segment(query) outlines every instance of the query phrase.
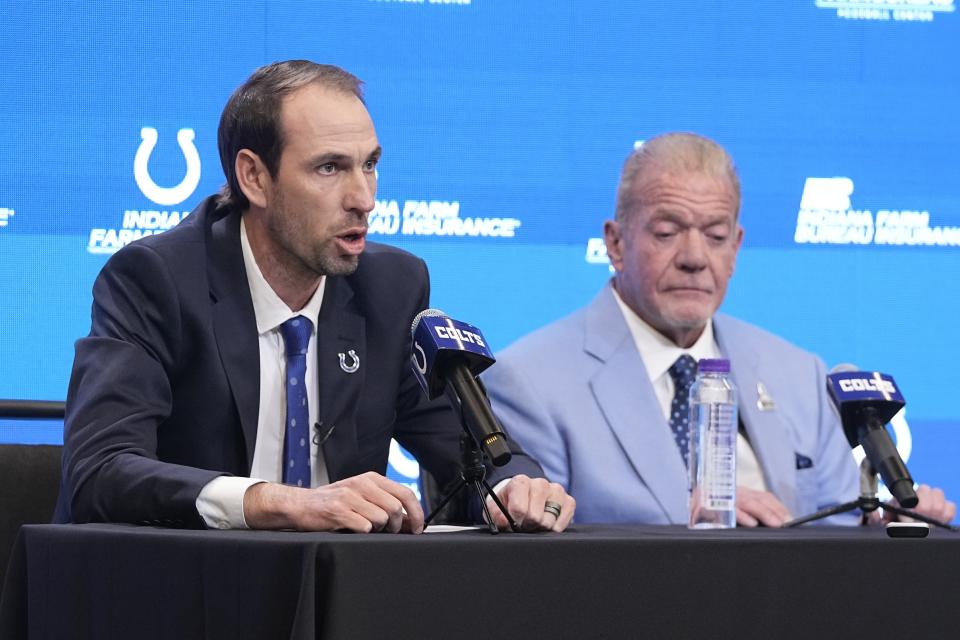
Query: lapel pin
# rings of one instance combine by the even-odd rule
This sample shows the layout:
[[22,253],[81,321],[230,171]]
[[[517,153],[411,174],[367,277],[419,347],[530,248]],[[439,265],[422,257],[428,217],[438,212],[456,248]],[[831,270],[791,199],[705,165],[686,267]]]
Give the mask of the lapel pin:
[[757,389],[758,396],[757,401],[757,406],[760,411],[773,411],[777,408],[775,402],[766,390],[765,385],[761,382],[757,382]]
[[[345,372],[349,374],[353,374],[359,369],[360,363],[359,357],[353,349],[349,349],[346,355],[342,352],[338,352],[340,368]],[[351,358],[352,362],[347,365],[347,355]]]

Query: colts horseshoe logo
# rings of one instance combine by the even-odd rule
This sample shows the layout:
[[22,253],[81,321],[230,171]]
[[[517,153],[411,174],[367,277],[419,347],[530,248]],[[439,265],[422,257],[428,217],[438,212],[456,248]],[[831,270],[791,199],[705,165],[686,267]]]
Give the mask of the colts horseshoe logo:
[[[345,354],[341,352],[338,353],[340,366],[343,371],[349,374],[355,373],[359,368],[360,364],[360,360],[355,351],[352,349]],[[352,359],[352,363],[348,365],[346,361],[347,354]]]
[[193,141],[195,136],[194,130],[186,128],[178,130],[177,141],[186,162],[186,173],[182,181],[174,187],[160,187],[154,182],[149,173],[148,162],[158,140],[158,131],[151,127],[142,127],[141,132],[141,142],[134,159],[134,176],[137,184],[145,196],[159,205],[176,205],[187,199],[196,189],[199,183],[201,174],[201,162],[198,151]]
[[424,376],[426,373],[427,366],[425,353],[422,347],[415,341],[413,347],[414,348],[413,359],[414,364],[419,372]]

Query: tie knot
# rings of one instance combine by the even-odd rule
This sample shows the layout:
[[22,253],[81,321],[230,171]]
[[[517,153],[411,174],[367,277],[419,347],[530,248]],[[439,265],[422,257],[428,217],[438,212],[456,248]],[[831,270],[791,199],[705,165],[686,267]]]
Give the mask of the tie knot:
[[283,338],[287,357],[294,355],[306,355],[308,345],[312,330],[312,324],[310,320],[302,315],[298,315],[284,322],[280,327],[281,334]]
[[677,389],[689,388],[692,384],[696,376],[697,370],[697,362],[688,354],[682,354],[670,367],[668,371],[672,378]]

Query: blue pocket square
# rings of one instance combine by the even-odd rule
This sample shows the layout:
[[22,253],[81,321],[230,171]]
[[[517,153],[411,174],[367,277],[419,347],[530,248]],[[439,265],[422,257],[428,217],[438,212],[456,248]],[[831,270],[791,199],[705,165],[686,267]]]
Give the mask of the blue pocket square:
[[811,468],[813,467],[813,463],[812,459],[799,453],[795,453],[796,461],[796,469],[799,470]]

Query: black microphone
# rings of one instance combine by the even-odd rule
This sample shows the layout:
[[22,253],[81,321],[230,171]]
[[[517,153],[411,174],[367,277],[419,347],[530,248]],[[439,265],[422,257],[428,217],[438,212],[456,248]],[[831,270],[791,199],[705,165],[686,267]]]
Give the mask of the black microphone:
[[918,498],[913,487],[914,483],[885,426],[906,403],[891,376],[877,372],[858,371],[851,365],[836,366],[827,377],[827,388],[833,402],[839,411],[845,434],[851,447],[862,446],[867,457],[874,469],[878,472],[891,493],[902,507],[911,508],[918,504]]
[[468,432],[481,446],[495,466],[504,466],[512,457],[502,426],[493,413],[484,389],[476,376],[496,361],[479,329],[471,325],[451,319],[441,311],[427,308],[414,318],[411,328],[413,341],[411,359],[414,372],[428,397],[432,399],[444,393],[449,397],[454,407],[459,409]]

